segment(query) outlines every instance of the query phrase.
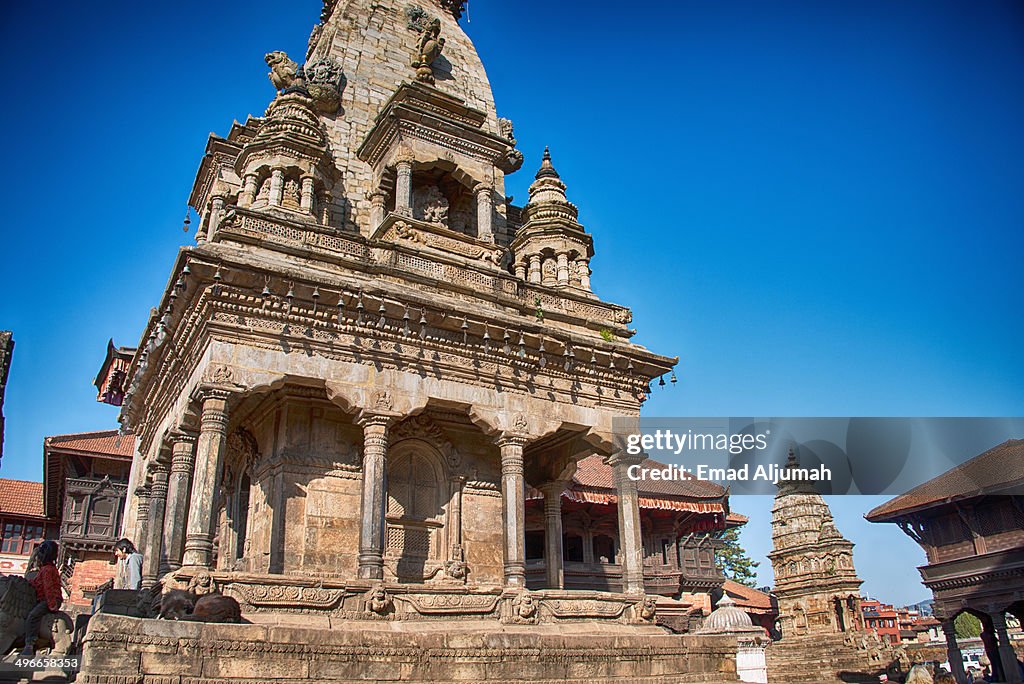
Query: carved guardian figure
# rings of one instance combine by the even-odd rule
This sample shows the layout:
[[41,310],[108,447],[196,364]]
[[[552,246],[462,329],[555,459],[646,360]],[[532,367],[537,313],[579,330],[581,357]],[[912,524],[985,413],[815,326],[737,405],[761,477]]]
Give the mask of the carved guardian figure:
[[299,67],[297,63],[290,59],[286,53],[281,51],[273,51],[265,55],[265,61],[271,69],[268,76],[275,88],[280,92],[294,85],[297,77]]
[[434,80],[431,65],[440,55],[445,44],[445,39],[440,37],[440,20],[435,18],[423,32],[417,46],[417,56],[412,62],[412,66],[416,68],[416,80],[423,82],[433,84]]
[[[36,603],[36,591],[27,579],[17,576],[0,576],[0,654],[7,654],[18,640],[23,636],[25,619]],[[59,611],[45,616],[40,624],[37,639],[38,648],[50,648],[50,656],[58,656],[66,654],[72,642],[72,624],[69,616],[63,612]]]

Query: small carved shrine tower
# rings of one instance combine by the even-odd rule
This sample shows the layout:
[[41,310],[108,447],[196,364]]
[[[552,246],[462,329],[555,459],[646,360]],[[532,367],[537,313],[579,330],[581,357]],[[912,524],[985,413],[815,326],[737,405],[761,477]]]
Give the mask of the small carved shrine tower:
[[[772,510],[772,532],[773,550],[768,556],[772,563],[775,577],[774,594],[778,600],[782,637],[808,635],[837,634],[862,629],[859,587],[862,583],[855,571],[853,561],[853,543],[844,538],[836,527],[828,505],[809,483],[782,480]],[[791,449],[786,469],[798,468],[797,455]]]

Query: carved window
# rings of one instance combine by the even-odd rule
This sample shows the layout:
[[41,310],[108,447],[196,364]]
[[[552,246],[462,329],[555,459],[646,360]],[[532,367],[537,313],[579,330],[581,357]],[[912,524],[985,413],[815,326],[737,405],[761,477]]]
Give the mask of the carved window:
[[399,460],[388,471],[388,515],[395,518],[424,521],[435,518],[438,514],[438,487],[434,470],[428,459],[422,454],[414,452]]
[[90,536],[99,536],[108,537],[112,535],[115,522],[116,508],[116,501],[109,498],[92,499],[88,522],[87,534]]
[[584,562],[584,547],[582,537],[578,535],[563,535],[563,557],[565,561],[572,562]]

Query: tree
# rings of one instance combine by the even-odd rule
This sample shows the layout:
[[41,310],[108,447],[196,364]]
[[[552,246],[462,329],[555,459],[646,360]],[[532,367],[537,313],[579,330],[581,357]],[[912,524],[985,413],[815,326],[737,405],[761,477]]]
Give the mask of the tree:
[[972,638],[979,637],[982,631],[982,626],[980,620],[975,616],[967,612],[961,612],[954,620],[955,633],[957,638]]
[[748,557],[746,552],[739,543],[739,528],[734,527],[726,530],[717,537],[723,544],[716,552],[716,565],[723,573],[726,578],[749,587],[755,587],[756,581],[756,569],[759,564]]

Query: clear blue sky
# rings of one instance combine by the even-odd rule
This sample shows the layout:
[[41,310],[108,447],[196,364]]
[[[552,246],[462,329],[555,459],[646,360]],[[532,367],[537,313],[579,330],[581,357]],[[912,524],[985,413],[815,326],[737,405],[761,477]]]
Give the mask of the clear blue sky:
[[[473,2],[466,26],[487,66],[500,114],[513,119],[527,165],[507,183],[520,203],[546,144],[596,243],[593,286],[602,297],[634,307],[638,342],[681,359],[679,385],[649,402],[649,415],[1024,415],[1024,268],[1024,4],[1006,1],[711,2]],[[261,113],[273,94],[261,55],[276,48],[300,58],[321,3],[303,2],[9,3],[0,10],[0,34],[14,62],[0,116],[6,139],[0,327],[13,329],[17,344],[7,397],[4,477],[40,479],[44,435],[114,427],[116,409],[96,403],[91,383],[109,339],[132,345],[162,290],[177,246],[188,240],[179,226],[208,132],[227,133],[232,120]],[[858,543],[856,561],[868,592],[890,601],[911,602],[928,596],[912,566],[924,557],[895,527],[870,525],[859,519],[876,501],[849,497],[833,501],[839,528]],[[743,539],[756,558],[766,553],[767,503],[737,498],[733,507],[754,517]]]

